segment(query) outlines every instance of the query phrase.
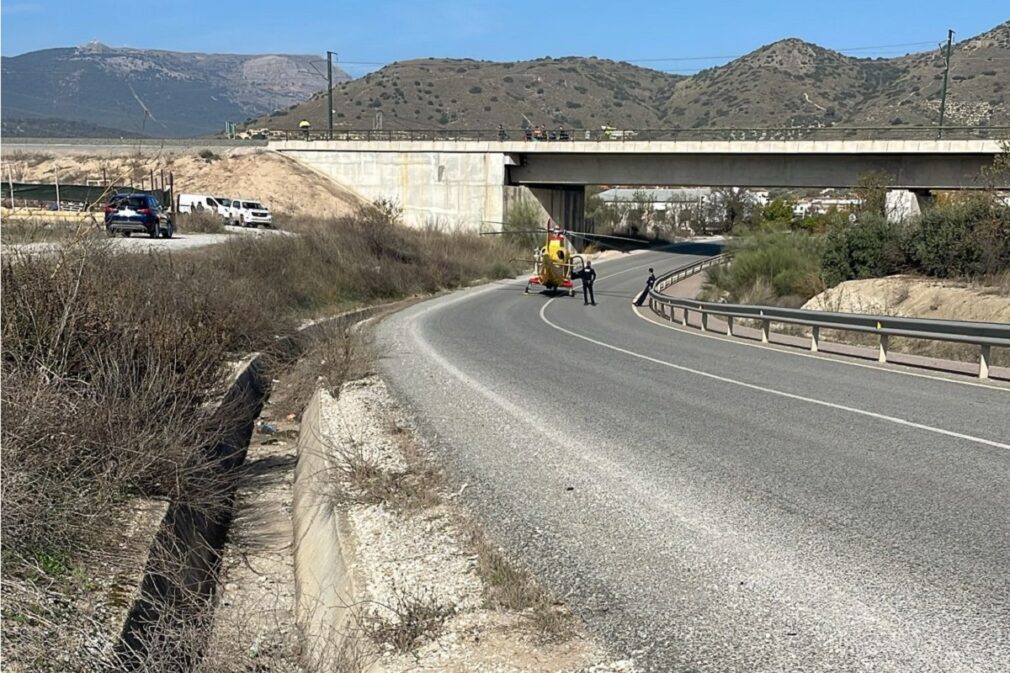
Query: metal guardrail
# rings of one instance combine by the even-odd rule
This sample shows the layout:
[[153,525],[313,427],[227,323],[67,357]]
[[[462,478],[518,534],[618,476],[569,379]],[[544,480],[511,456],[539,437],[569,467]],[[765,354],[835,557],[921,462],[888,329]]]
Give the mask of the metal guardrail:
[[654,313],[668,320],[686,326],[690,325],[690,314],[695,311],[701,315],[701,331],[709,331],[709,316],[718,316],[726,320],[726,336],[734,336],[734,319],[748,319],[761,322],[761,342],[769,343],[772,323],[803,325],[811,328],[809,351],[818,352],[821,328],[877,334],[879,339],[878,362],[887,363],[889,336],[964,343],[979,346],[979,362],[978,377],[986,380],[989,376],[992,346],[1010,347],[1010,325],[1000,323],[928,319],[783,308],[771,306],[732,304],[672,297],[661,294],[662,289],[713,266],[726,263],[728,255],[722,254],[674,270],[659,277],[650,295],[649,304]]
[[[295,130],[270,130],[270,139],[301,140],[373,141],[464,141],[507,142],[518,141],[541,142],[578,142],[673,141],[710,140],[733,141],[818,140],[936,140],[940,126],[886,126],[882,127],[795,127],[773,128],[705,128],[627,129],[610,128],[582,129],[561,128],[538,131],[531,129],[444,129],[410,130],[333,129],[332,133],[325,129]],[[943,126],[943,139],[1010,139],[1010,126]]]

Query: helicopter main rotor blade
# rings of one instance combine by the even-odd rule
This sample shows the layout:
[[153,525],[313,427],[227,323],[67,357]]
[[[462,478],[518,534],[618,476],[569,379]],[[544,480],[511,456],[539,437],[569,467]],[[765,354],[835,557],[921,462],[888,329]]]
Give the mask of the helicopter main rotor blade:
[[565,233],[574,236],[584,237],[603,238],[627,241],[646,244],[649,242],[643,239],[620,236],[609,234],[599,234],[591,232],[586,232],[566,231]]
[[498,235],[541,234],[542,234],[548,231],[545,227],[544,229],[534,230],[497,231],[483,232],[479,232],[480,236],[489,235]]

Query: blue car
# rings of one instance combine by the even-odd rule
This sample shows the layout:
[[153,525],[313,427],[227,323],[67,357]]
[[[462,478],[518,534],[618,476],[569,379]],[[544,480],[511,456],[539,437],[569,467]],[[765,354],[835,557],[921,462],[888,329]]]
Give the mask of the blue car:
[[171,238],[174,232],[174,226],[170,213],[166,212],[156,198],[147,194],[139,193],[121,193],[113,196],[105,207],[105,226],[109,236],[120,234],[127,237],[133,233],[146,233],[152,238]]

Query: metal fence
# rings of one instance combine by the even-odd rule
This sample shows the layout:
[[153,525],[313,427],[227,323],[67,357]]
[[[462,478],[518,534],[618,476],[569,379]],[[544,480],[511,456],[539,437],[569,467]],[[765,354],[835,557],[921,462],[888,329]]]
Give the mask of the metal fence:
[[978,378],[986,380],[989,376],[992,346],[1010,347],[1010,325],[999,323],[927,319],[782,308],[772,306],[719,303],[662,295],[662,289],[713,266],[728,262],[727,255],[719,255],[677,269],[659,277],[650,295],[650,309],[663,318],[688,327],[692,312],[700,314],[702,331],[709,331],[709,316],[717,316],[725,320],[725,335],[734,336],[734,319],[754,320],[760,324],[762,344],[770,341],[772,323],[807,326],[811,328],[809,351],[819,351],[821,329],[870,333],[878,336],[878,362],[887,363],[890,336],[962,343],[979,346]]
[[[797,127],[775,128],[714,128],[621,129],[613,128],[583,129],[556,128],[537,131],[530,129],[500,129],[370,130],[336,129],[331,132],[327,130],[274,130],[270,132],[270,139],[298,140],[373,141],[472,141],[495,142],[585,142],[675,141],[719,140],[724,141],[829,140],[936,140],[940,129],[936,126],[887,126],[883,127]],[[998,140],[1010,138],[1010,126],[943,126],[943,139],[987,139]]]

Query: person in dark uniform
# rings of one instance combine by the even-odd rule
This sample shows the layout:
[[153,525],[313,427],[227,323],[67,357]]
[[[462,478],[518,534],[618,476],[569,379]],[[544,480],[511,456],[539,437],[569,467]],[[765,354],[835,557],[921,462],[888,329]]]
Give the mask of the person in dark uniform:
[[656,281],[656,279],[653,268],[649,268],[649,276],[648,276],[645,288],[636,299],[634,303],[637,306],[642,306],[648,296]]
[[581,279],[585,305],[596,305],[593,288],[596,277],[596,271],[591,267],[591,262],[587,261],[584,268],[572,276],[577,277]]

